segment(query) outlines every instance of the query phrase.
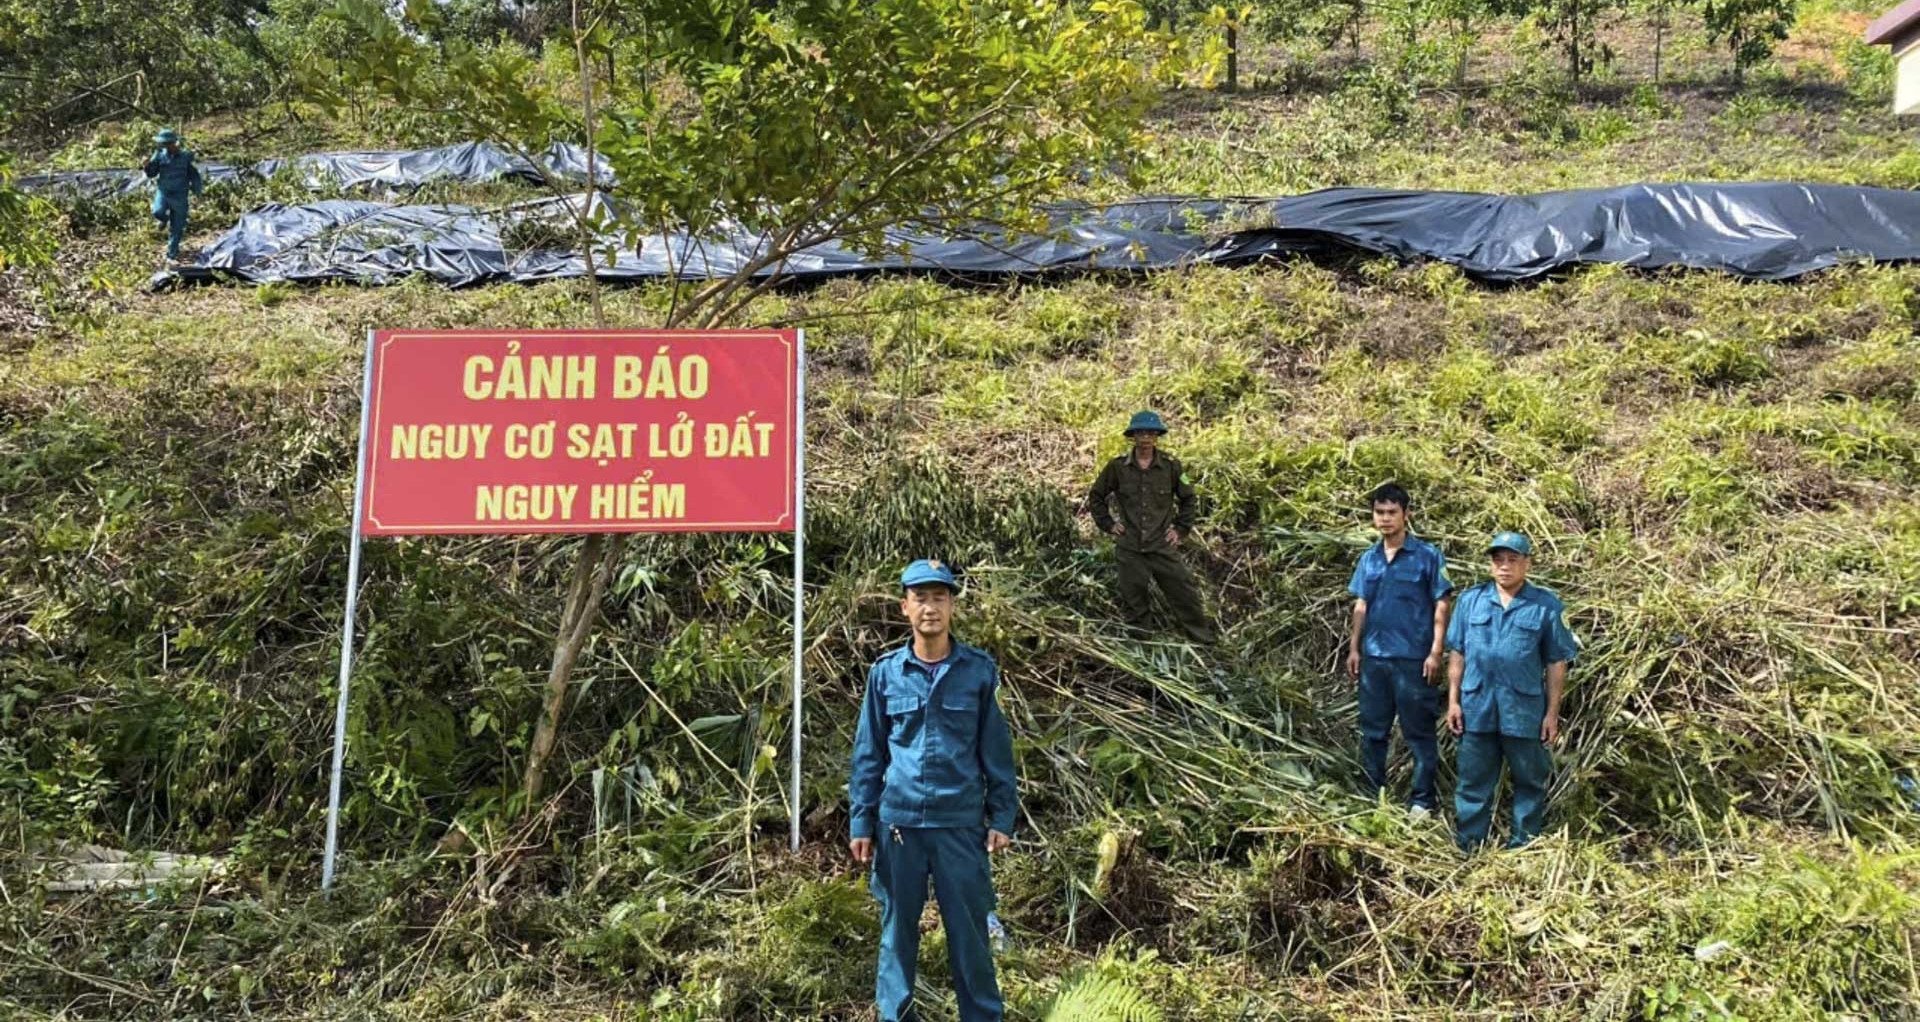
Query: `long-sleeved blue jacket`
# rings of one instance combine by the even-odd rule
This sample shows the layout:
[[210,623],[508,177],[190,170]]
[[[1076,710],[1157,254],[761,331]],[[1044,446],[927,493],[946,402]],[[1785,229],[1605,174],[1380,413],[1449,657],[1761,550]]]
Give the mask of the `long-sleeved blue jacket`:
[[193,152],[182,147],[175,153],[170,155],[163,149],[156,150],[144,165],[143,170],[146,177],[154,181],[158,192],[171,196],[183,196],[190,191],[197,196],[203,189],[203,176],[194,162]]
[[985,826],[1012,836],[1017,815],[1017,782],[1010,729],[997,704],[998,668],[991,655],[956,641],[947,660],[931,668],[917,659],[908,645],[883,656],[870,669],[851,759],[849,787],[851,838],[872,838],[882,826],[929,828]]

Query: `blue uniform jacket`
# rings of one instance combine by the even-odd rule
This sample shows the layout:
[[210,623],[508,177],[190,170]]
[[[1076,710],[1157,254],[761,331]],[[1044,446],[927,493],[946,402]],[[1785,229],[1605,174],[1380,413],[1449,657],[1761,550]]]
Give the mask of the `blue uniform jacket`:
[[184,196],[189,190],[196,195],[202,193],[203,181],[201,173],[195,164],[192,152],[182,147],[178,152],[170,156],[164,149],[156,150],[143,167],[144,175],[154,181],[159,193],[172,197]]
[[1362,555],[1349,582],[1349,594],[1366,603],[1366,619],[1361,638],[1361,652],[1366,658],[1424,660],[1433,649],[1436,603],[1454,588],[1445,573],[1445,559],[1437,547],[1409,533],[1400,552],[1390,562],[1385,555],[1384,541],[1377,542]]
[[937,673],[914,657],[910,645],[887,653],[869,671],[853,750],[849,786],[851,838],[872,838],[881,825],[918,828],[987,827],[1012,836],[1017,813],[1017,787],[1010,729],[997,704],[998,668],[991,655],[957,642]]
[[1502,607],[1493,581],[1472,587],[1460,596],[1447,630],[1445,647],[1466,657],[1461,687],[1461,703],[1466,731],[1538,739],[1546,707],[1545,668],[1552,663],[1573,661],[1577,653],[1577,643],[1564,621],[1563,603],[1553,591],[1527,583],[1506,607]]

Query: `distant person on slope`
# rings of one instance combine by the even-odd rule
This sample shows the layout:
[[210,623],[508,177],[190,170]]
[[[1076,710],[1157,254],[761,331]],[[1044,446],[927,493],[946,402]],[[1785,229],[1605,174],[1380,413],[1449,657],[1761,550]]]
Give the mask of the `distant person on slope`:
[[1156,411],[1142,411],[1133,415],[1124,433],[1132,449],[1106,463],[1090,490],[1088,504],[1097,529],[1114,538],[1120,603],[1130,625],[1143,631],[1151,625],[1153,591],[1156,582],[1185,634],[1202,645],[1215,643],[1218,634],[1206,613],[1192,573],[1177,551],[1194,528],[1198,498],[1179,461],[1156,446],[1168,429]]
[[1010,728],[997,704],[998,668],[991,655],[953,640],[951,624],[958,584],[952,571],[938,561],[920,560],[903,570],[901,611],[913,630],[910,644],[882,656],[869,671],[852,753],[849,785],[850,851],[856,862],[873,865],[869,886],[881,906],[881,934],[875,994],[882,1022],[914,1020],[913,998],[920,940],[919,924],[931,882],[947,938],[950,970],[962,1022],[1001,1022],[1005,1014],[992,956],[991,931],[997,925],[989,856],[1009,847],[1017,816],[1016,772]]
[[1577,652],[1577,643],[1564,621],[1564,605],[1553,591],[1528,583],[1532,549],[1528,536],[1507,530],[1493,535],[1487,548],[1493,581],[1473,587],[1461,595],[1447,632],[1450,695],[1447,716],[1449,729],[1457,736],[1456,839],[1461,848],[1472,852],[1488,838],[1503,761],[1513,788],[1512,828],[1507,847],[1520,847],[1538,836],[1543,828],[1551,766],[1549,748],[1560,736],[1559,714],[1567,669]]
[[1348,586],[1353,599],[1347,671],[1356,682],[1363,770],[1370,795],[1377,798],[1387,790],[1387,763],[1395,717],[1415,760],[1409,809],[1416,818],[1427,819],[1436,807],[1435,782],[1438,770],[1437,727],[1441,713],[1444,645],[1452,583],[1447,579],[1444,557],[1436,547],[1411,534],[1409,526],[1410,496],[1399,484],[1386,483],[1369,494],[1373,526],[1382,538],[1361,556]]
[[194,161],[193,153],[181,146],[178,135],[173,129],[163,129],[153,139],[158,147],[143,165],[144,175],[155,183],[156,189],[151,208],[152,217],[167,227],[166,258],[173,263],[179,261],[181,244],[186,232],[189,215],[189,193],[196,197],[203,193],[204,180]]

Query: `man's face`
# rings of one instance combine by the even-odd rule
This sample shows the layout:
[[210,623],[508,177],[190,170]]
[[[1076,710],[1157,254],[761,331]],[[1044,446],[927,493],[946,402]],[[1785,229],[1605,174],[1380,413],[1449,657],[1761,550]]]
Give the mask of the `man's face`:
[[1407,518],[1405,508],[1397,503],[1384,501],[1373,504],[1372,509],[1373,526],[1382,536],[1391,538],[1397,536],[1405,530]]
[[1153,452],[1156,448],[1159,434],[1149,430],[1143,430],[1129,434],[1137,454],[1144,454]]
[[176,155],[179,149],[179,142],[177,140],[164,143],[163,147],[169,155]]
[[1530,565],[1530,558],[1510,550],[1495,550],[1491,555],[1491,569],[1494,579],[1503,589],[1512,590],[1517,589],[1526,580]]
[[953,594],[946,586],[935,584],[911,587],[902,600],[902,611],[917,635],[933,638],[946,634],[949,630],[953,609]]

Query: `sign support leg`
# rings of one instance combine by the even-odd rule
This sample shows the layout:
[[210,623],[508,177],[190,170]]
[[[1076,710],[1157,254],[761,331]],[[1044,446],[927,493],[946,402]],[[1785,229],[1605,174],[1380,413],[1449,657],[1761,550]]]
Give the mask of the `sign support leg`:
[[796,406],[794,412],[795,458],[793,614],[790,815],[790,851],[798,852],[801,841],[801,795],[803,696],[802,660],[803,656],[804,614],[803,591],[805,528],[806,366],[804,329],[797,332],[796,357]]
[[338,846],[338,829],[349,703],[349,691],[363,536],[363,491],[366,470],[367,432],[371,409],[371,385],[375,335],[369,329],[363,370],[362,409],[357,448],[349,564],[339,670],[334,741],[333,745],[322,874],[322,891],[330,891],[335,878]]

